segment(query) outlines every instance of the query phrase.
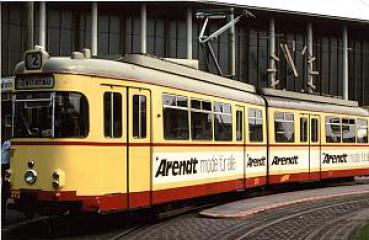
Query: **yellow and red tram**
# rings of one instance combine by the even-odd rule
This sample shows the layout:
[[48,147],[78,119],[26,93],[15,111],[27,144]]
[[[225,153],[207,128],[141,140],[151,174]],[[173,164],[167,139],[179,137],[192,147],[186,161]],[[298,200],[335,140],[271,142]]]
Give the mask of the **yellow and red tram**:
[[77,208],[83,211],[105,212],[146,207],[223,192],[241,190],[269,184],[302,181],[318,181],[322,179],[369,175],[368,111],[358,107],[355,102],[268,89],[258,92],[252,86],[213,75],[182,65],[149,56],[132,54],[119,59],[111,60],[90,58],[80,53],[75,53],[70,57],[50,57],[42,50],[33,50],[25,53],[25,61],[17,65],[13,99],[12,148],[11,168],[6,176],[12,187],[12,196],[18,209],[25,211],[37,211],[52,207],[64,209]]

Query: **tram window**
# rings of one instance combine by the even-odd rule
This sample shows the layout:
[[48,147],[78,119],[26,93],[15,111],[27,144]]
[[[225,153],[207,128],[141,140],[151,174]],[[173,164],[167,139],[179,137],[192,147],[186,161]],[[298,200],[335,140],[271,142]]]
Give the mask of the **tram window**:
[[138,95],[134,95],[133,98],[133,137],[136,138],[145,138],[146,136],[146,128],[147,124],[146,119],[146,96]]
[[163,116],[164,126],[164,138],[170,140],[189,140],[189,126],[188,105],[188,101],[187,97],[172,95],[163,95],[163,112],[164,118]]
[[360,143],[368,143],[368,120],[360,119],[358,119],[357,124],[357,142]]
[[291,143],[295,141],[294,117],[293,113],[283,113],[277,112],[274,117],[275,121],[274,123],[275,125],[275,138],[276,142]]
[[232,121],[231,110],[231,106],[230,104],[220,103],[214,103],[214,139],[217,141],[232,141]]
[[355,120],[353,119],[342,118],[342,139],[344,143],[355,143],[356,139],[356,127]]
[[336,117],[326,117],[326,142],[329,143],[341,143],[341,119]]
[[104,95],[104,133],[106,137],[117,138],[121,137],[122,135],[122,97],[120,93],[112,92],[105,92]]
[[89,126],[89,111],[88,102],[85,96],[79,93],[69,92],[28,92],[26,93],[17,93],[15,102],[14,127],[14,137],[39,138],[48,138],[52,137],[59,138],[79,138],[88,136]]
[[262,111],[259,109],[249,109],[248,112],[249,132],[249,136],[250,142],[262,142],[263,140],[263,122]]
[[197,140],[212,140],[212,125],[211,106],[211,102],[200,100],[191,100],[191,129],[192,139]]
[[300,120],[300,142],[306,143],[308,140],[308,119],[305,117],[301,117]]
[[88,114],[88,105],[86,97],[78,93],[58,92],[55,95],[55,118],[54,122],[55,126],[54,137],[86,137],[88,132],[89,127]]
[[242,141],[243,139],[243,116],[242,111],[236,111],[236,140],[238,141]]
[[314,118],[312,118],[311,123],[311,140],[313,143],[317,143],[319,141],[319,137],[318,133],[319,127],[318,119]]

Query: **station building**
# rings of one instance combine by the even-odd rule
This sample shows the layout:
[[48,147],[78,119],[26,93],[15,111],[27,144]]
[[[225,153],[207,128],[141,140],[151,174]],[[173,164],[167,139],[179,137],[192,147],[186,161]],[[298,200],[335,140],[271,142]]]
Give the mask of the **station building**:
[[369,18],[364,13],[369,11],[369,2],[365,0],[337,1],[330,0],[322,1],[315,0],[295,3],[291,2],[289,6],[278,5],[278,1],[251,0],[237,1],[229,1],[130,2],[1,2],[1,77],[11,76],[17,62],[21,61],[24,52],[35,45],[43,46],[51,56],[64,56],[86,48],[91,49],[92,55],[123,55],[129,53],[143,53],[165,58],[197,59],[200,69],[217,74],[218,70],[209,51],[204,51],[199,39],[204,22],[205,16],[211,16],[204,34],[209,35],[248,10],[255,16],[247,15],[212,41],[212,48],[224,76],[240,81],[252,84],[258,88],[266,87],[274,84],[276,88],[299,92],[308,90],[309,82],[315,87],[314,94],[327,95],[358,101],[361,106],[369,106]]

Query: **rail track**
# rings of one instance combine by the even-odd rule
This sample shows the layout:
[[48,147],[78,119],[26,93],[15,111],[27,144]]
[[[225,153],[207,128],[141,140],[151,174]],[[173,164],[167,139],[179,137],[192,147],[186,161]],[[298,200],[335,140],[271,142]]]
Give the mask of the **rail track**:
[[160,224],[157,224],[131,232],[118,239],[196,239],[217,240],[221,239],[238,240],[250,239],[253,240],[273,239],[322,240],[350,240],[360,228],[369,218],[369,195],[362,196],[354,196],[318,202],[301,204],[291,207],[274,210],[243,219],[208,219],[200,218],[195,214],[188,214],[177,219]]

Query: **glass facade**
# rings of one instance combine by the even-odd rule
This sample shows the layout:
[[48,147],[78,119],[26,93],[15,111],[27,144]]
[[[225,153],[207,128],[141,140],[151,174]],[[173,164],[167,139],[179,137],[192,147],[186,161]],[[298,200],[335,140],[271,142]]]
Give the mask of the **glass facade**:
[[[342,71],[343,54],[342,31],[343,23],[337,20],[314,17],[309,18],[301,16],[253,10],[258,19],[243,19],[236,26],[236,80],[252,84],[257,87],[266,87],[268,83],[267,67],[270,54],[268,50],[268,24],[270,17],[274,17],[276,26],[276,54],[281,59],[277,64],[277,78],[280,82],[280,88],[299,92],[304,89],[308,74],[305,48],[307,44],[306,27],[307,22],[311,21],[313,26],[314,55],[316,59],[314,69],[320,73],[315,79],[318,94],[343,96]],[[79,51],[83,48],[91,48],[91,3],[73,3],[46,3],[47,23],[46,48],[51,56],[70,55],[72,51]],[[98,53],[103,55],[114,54],[140,53],[140,3],[98,3]],[[147,52],[158,57],[179,58],[186,58],[187,42],[186,37],[186,10],[188,3],[151,3],[147,5]],[[2,62],[2,76],[11,75],[17,62],[21,61],[27,44],[27,9],[25,3],[3,3],[1,8]],[[362,105],[369,105],[369,82],[369,68],[364,67],[369,64],[369,35],[368,26],[364,24],[346,22],[348,27],[349,45],[349,96],[351,100],[356,100]],[[229,61],[229,41],[227,31],[213,42],[214,50],[223,71],[228,75]],[[201,47],[198,42],[198,37],[203,23],[194,17],[192,38],[193,50],[192,54],[194,59],[199,59],[199,67],[203,70],[207,70],[205,58]],[[279,44],[287,44],[295,64],[299,76],[294,76],[289,69]],[[34,4],[34,18],[34,44],[38,43],[38,3]],[[224,20],[211,20],[209,24],[209,33],[224,25]],[[190,3],[193,11],[204,8],[210,8],[199,3]],[[208,70],[213,73],[217,72],[215,66],[211,63]]]

